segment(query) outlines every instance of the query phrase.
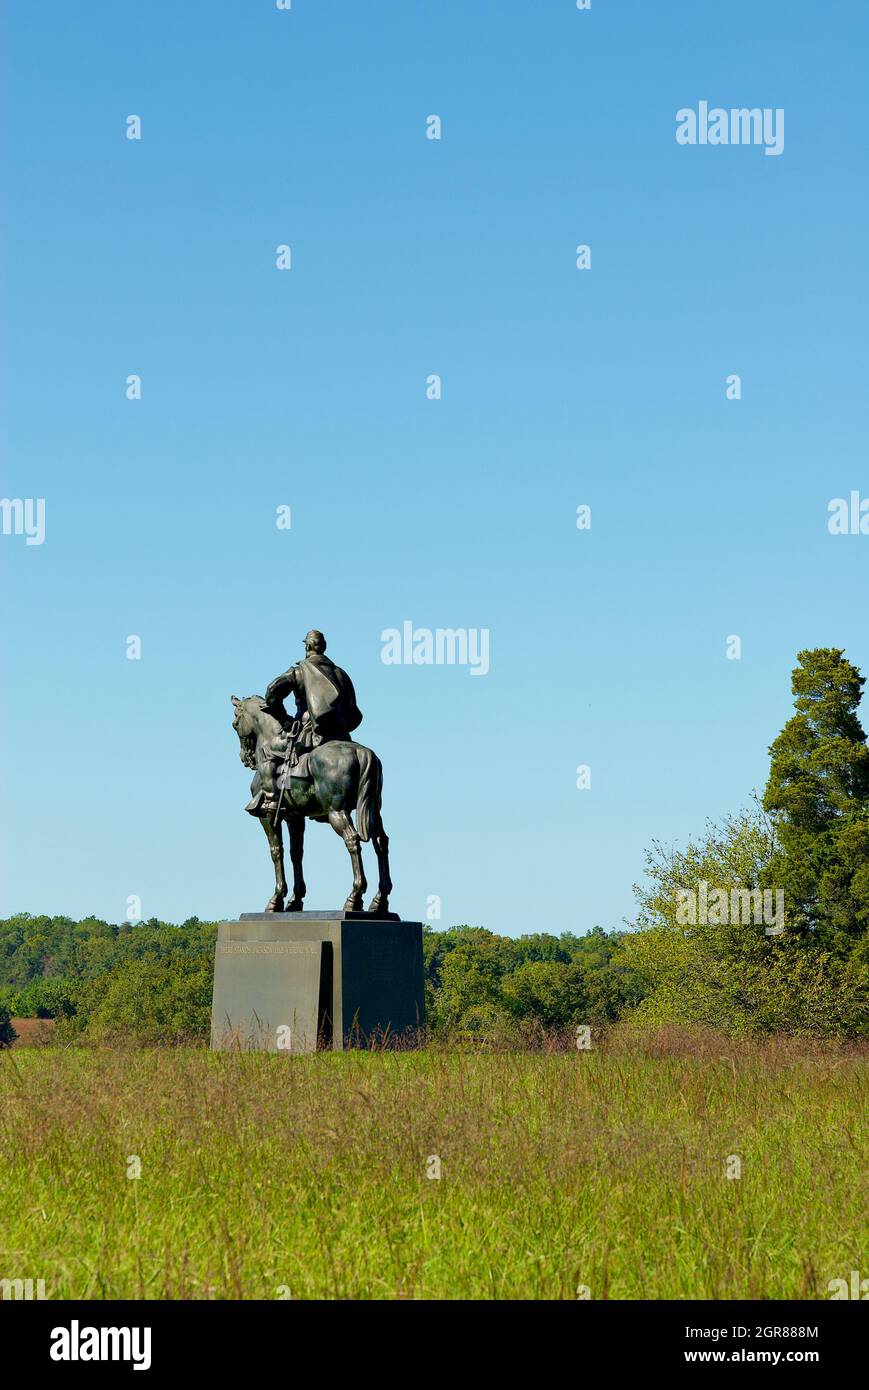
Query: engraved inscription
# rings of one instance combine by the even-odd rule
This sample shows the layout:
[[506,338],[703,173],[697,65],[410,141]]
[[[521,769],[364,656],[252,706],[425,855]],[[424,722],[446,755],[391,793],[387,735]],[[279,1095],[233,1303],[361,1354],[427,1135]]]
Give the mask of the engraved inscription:
[[217,951],[223,954],[246,955],[269,954],[311,954],[319,949],[319,943],[263,942],[246,942],[217,943]]

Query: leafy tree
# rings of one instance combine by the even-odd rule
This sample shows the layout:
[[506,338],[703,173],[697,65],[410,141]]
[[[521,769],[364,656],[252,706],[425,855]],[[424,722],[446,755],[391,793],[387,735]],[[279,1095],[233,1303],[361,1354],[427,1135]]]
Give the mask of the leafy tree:
[[517,958],[522,962],[558,962],[569,964],[572,956],[563,941],[554,935],[545,933],[532,933],[516,938],[514,944]]
[[79,988],[74,981],[61,977],[41,976],[32,980],[17,993],[15,1000],[15,1010],[19,1017],[60,1018],[70,1018],[76,1011]]
[[209,1035],[213,972],[212,962],[204,954],[175,954],[129,960],[118,966],[105,978],[97,979],[87,986],[79,1013],[71,1026],[91,1039],[108,1040],[114,1037],[134,1037],[143,1042],[183,1042],[205,1038]]
[[686,891],[699,893],[702,882],[719,889],[755,889],[768,880],[777,849],[772,827],[762,811],[757,809],[708,827],[704,836],[684,851],[667,850],[657,842],[647,856],[647,884],[637,890],[640,902],[637,931],[624,937],[621,957],[638,974],[646,994],[635,1011],[637,1021],[699,1023],[735,1033],[761,1033],[779,1030],[797,1033],[863,1035],[869,1031],[866,1005],[869,965],[857,952],[847,959],[826,950],[819,941],[786,931],[782,936],[766,936],[764,924],[739,920],[685,921],[680,895]]
[[587,1022],[598,1024],[610,1023],[629,1013],[638,1006],[645,994],[645,984],[641,975],[625,957],[621,944],[624,934],[612,934],[617,938],[611,958],[594,967],[587,965],[582,969],[587,1001]]
[[482,1016],[488,1019],[501,1013],[501,981],[505,973],[505,962],[509,957],[504,948],[505,938],[499,938],[490,933],[484,933],[476,937],[450,944],[442,959],[439,975],[439,988],[435,997],[435,1022],[445,1027],[476,1028]]
[[508,1007],[515,1017],[522,1019],[532,1019],[549,1028],[565,1027],[573,1023],[588,1021],[588,998],[583,967],[557,960],[528,960],[502,980],[502,995]]

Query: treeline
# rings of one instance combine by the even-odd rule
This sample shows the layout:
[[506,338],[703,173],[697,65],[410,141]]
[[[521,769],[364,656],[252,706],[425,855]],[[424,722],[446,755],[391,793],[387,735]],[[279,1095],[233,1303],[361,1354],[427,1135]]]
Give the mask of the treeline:
[[[799,652],[792,685],[796,710],[770,748],[770,774],[762,802],[706,831],[682,851],[655,843],[647,856],[645,881],[637,890],[639,910],[632,929],[503,937],[481,927],[427,928],[424,935],[428,1025],[435,1034],[478,1037],[505,1030],[560,1029],[617,1022],[701,1024],[736,1034],[788,1033],[840,1037],[869,1037],[869,747],[857,712],[865,679],[838,648]],[[9,1039],[8,1015],[54,1017],[62,1036],[96,1039],[125,1035],[156,1042],[208,1037],[216,924],[190,919],[178,926],[153,920],[136,926],[22,914],[0,922],[0,1047]]]
[[92,916],[77,922],[68,917],[33,916],[25,913],[0,921],[0,1016],[55,1018],[63,1036],[113,1037],[124,1034],[155,1042],[207,1036],[216,933],[216,925],[192,918],[178,926],[154,919],[140,924],[114,925]]
[[[0,1007],[10,1016],[55,1018],[64,1037],[110,1038],[124,1035],[155,1042],[208,1037],[216,924],[190,919],[179,926],[154,919],[140,924],[116,926],[92,917],[76,922],[68,918],[20,914],[0,922]],[[618,954],[623,933],[607,934],[599,927],[586,936],[537,934],[511,939],[478,927],[460,926],[445,931],[425,930],[424,945],[428,1022],[434,1033],[455,1030],[478,1035],[509,1023],[534,1022],[548,1028],[614,1020],[642,997],[639,976]]]
[[[707,875],[710,882],[749,877],[748,858],[757,852],[762,829],[755,817],[745,815],[679,856],[650,857],[651,886],[645,890],[639,931],[608,933],[598,927],[586,935],[536,933],[512,939],[472,925],[423,932],[428,1027],[433,1035],[471,1039],[609,1024],[632,1017],[638,1024],[667,1022],[700,1023],[738,1034],[788,1033],[849,1037],[869,1035],[866,1004],[869,975],[869,941],[864,933],[847,949],[835,949],[794,932],[770,939],[761,926],[699,924],[687,932],[675,923],[669,889],[674,871],[681,880]],[[125,1038],[153,1044],[205,1041],[209,1034],[216,924],[190,919],[179,926],[155,920],[121,927],[100,920],[18,915],[0,922],[0,1047],[12,1040],[9,1017],[55,1018],[58,1040],[105,1041]]]

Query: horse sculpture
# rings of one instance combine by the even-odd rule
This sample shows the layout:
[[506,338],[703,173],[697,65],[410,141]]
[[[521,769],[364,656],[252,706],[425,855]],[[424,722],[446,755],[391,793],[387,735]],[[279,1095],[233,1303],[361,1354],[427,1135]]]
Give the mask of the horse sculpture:
[[[378,890],[367,911],[385,914],[392,886],[389,872],[388,841],[381,818],[382,764],[373,751],[351,740],[332,740],[315,747],[305,757],[305,777],[292,775],[293,770],[275,753],[275,740],[281,748],[287,724],[275,707],[258,695],[241,699],[231,696],[235,712],[233,723],[241,744],[241,761],[256,772],[251,784],[252,798],[246,809],[261,822],[268,840],[275,873],[275,892],[265,907],[265,912],[302,911],[306,888],[302,872],[305,820],[327,821],[346,844],[353,868],[353,885],[343,910],[360,911],[367,886],[359,842],[371,840],[377,857],[379,876]],[[285,909],[286,887],[282,825],[288,825],[293,879],[293,895]],[[351,817],[356,810],[356,827]]]

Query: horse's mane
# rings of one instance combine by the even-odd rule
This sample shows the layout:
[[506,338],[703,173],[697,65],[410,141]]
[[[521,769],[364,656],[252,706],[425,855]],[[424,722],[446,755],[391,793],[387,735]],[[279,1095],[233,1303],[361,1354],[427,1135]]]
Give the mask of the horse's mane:
[[261,713],[267,713],[277,721],[283,729],[288,729],[293,722],[281,706],[269,702],[263,697],[259,695],[253,695],[246,698],[245,703],[253,702]]

